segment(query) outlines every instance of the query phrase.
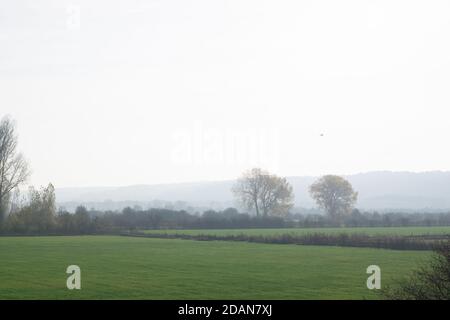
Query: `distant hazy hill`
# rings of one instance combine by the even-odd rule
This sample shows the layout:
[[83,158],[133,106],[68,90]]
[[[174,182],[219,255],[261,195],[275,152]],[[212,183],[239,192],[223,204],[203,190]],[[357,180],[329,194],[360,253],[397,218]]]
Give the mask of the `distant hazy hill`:
[[[359,193],[358,207],[364,209],[392,209],[399,210],[403,209],[416,210],[424,209],[437,210],[450,208],[450,172],[427,172],[421,173],[399,172],[372,172],[346,176]],[[77,203],[92,203],[105,202],[109,203],[130,201],[148,203],[155,200],[168,201],[172,202],[181,201],[193,206],[221,208],[220,207],[233,205],[233,198],[230,190],[234,181],[218,181],[214,182],[180,183],[176,184],[142,185],[119,187],[71,188],[56,189],[58,203],[63,205],[68,202]],[[293,186],[295,194],[296,206],[309,208],[315,206],[308,193],[308,188],[318,177],[289,177],[288,179]]]

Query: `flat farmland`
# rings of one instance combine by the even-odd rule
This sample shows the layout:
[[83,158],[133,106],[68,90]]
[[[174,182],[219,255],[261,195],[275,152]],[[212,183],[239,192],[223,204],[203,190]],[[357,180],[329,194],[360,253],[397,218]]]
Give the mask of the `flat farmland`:
[[[366,288],[366,267],[374,264],[381,266],[383,287],[405,276],[430,257],[431,251],[403,251],[363,248],[261,244],[241,242],[140,238],[113,236],[57,236],[51,237],[0,237],[0,299],[375,299],[380,298],[377,293]],[[81,290],[67,290],[65,269],[70,265],[78,265],[81,269]]]

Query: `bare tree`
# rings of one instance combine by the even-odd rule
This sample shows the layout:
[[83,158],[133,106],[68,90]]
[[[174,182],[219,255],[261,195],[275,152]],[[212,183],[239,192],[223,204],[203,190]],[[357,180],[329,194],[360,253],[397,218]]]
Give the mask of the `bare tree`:
[[278,177],[258,168],[254,168],[244,173],[241,178],[239,178],[232,190],[236,198],[246,207],[250,210],[255,210],[258,217],[261,213],[263,216],[272,215],[276,215],[281,216],[287,214],[289,210],[293,205],[294,196],[293,195],[292,188],[285,178]]
[[354,191],[351,184],[345,179],[341,177],[333,175],[327,175],[320,178],[320,179],[310,186],[310,194],[320,207],[326,210],[327,214],[338,221],[344,214],[350,213],[357,200],[358,193]]
[[27,163],[22,154],[17,152],[18,137],[15,132],[15,123],[8,117],[4,117],[0,122],[0,223],[3,216],[8,201],[10,197],[10,193],[26,181],[29,175],[29,171]]
[[414,271],[408,278],[400,280],[393,286],[388,286],[381,291],[385,298],[393,300],[450,300],[450,241],[440,243],[436,246],[434,255],[432,256],[431,261],[427,264],[422,265],[419,269]]

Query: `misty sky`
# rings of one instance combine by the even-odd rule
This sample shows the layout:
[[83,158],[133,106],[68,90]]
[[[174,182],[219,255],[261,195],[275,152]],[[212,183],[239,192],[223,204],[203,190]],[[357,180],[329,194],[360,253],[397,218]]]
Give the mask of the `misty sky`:
[[34,171],[30,183],[38,185],[52,182],[57,186],[107,186],[207,180],[234,179],[242,170],[258,165],[282,175],[318,175],[328,173],[345,174],[375,170],[425,171],[450,169],[450,1],[366,1],[362,0],[346,1],[181,0],[109,1],[14,0],[0,2],[0,117],[8,113],[17,121],[21,148]]

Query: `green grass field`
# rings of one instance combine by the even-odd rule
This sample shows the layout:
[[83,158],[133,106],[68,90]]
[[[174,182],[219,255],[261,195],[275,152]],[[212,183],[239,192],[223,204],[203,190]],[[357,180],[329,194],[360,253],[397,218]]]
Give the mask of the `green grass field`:
[[[375,264],[381,266],[383,286],[401,278],[429,258],[431,252],[312,246],[260,244],[241,242],[211,241],[206,242],[174,239],[156,239],[113,236],[78,236],[74,237],[0,237],[0,299],[364,299],[374,299],[380,296],[366,288],[366,267]],[[66,267],[73,264],[81,266],[82,290],[66,290]]]
[[240,234],[255,235],[263,235],[267,236],[284,234],[303,235],[314,233],[336,234],[347,233],[358,233],[372,235],[400,235],[404,236],[413,235],[440,235],[445,234],[450,235],[450,226],[446,226],[442,227],[375,227],[345,228],[303,228],[257,229],[214,229],[206,230],[202,229],[194,230],[145,230],[144,233],[169,233],[196,235],[200,234],[207,235],[236,235]]

